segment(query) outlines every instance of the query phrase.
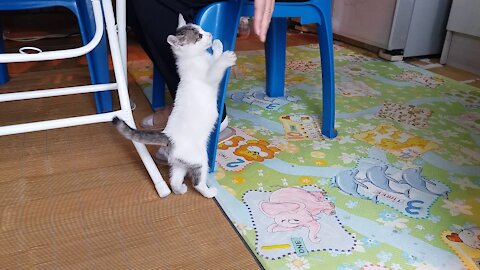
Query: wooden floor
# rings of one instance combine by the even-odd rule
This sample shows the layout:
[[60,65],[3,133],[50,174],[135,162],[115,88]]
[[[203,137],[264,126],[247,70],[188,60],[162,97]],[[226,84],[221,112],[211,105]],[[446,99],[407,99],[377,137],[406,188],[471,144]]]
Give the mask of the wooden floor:
[[[258,265],[214,201],[202,197],[193,190],[182,196],[172,195],[163,199],[159,198],[132,144],[119,136],[109,123],[99,124],[0,137],[0,269],[162,269],[259,269]],[[41,89],[85,84],[89,82],[85,58],[68,60],[9,65],[11,81],[0,88],[1,93],[34,89]],[[4,125],[94,113],[94,102],[90,94],[72,96],[4,103],[0,108],[0,124]],[[130,92],[137,107],[134,112],[137,121],[151,112],[146,99],[137,85],[130,79]],[[80,41],[75,38],[41,41],[31,44],[50,49],[63,45],[72,46]],[[290,33],[289,46],[316,42],[316,36]],[[263,44],[251,38],[237,42],[237,50],[261,49]],[[146,57],[136,42],[130,42],[129,49],[129,59],[142,59]],[[20,45],[14,42],[7,42],[7,50],[12,50]],[[168,168],[160,166],[163,177],[168,179]],[[460,71],[454,70],[453,74],[467,74]]]

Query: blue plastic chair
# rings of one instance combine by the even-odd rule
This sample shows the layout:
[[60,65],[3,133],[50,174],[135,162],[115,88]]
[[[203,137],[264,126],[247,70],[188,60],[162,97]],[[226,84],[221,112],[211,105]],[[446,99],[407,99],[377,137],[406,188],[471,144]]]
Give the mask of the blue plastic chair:
[[[6,10],[10,11],[32,9],[59,6],[64,7],[72,11],[76,16],[78,21],[81,34],[84,44],[88,43],[95,33],[95,26],[92,5],[90,0],[20,0],[10,1],[0,0],[0,10]],[[87,55],[88,64],[91,80],[93,84],[110,83],[110,77],[108,61],[108,54],[106,40],[106,35],[104,34],[101,41],[98,46]],[[97,113],[109,112],[112,111],[112,98],[111,91],[95,92],[96,107]],[[6,64],[0,64],[0,84],[8,82],[8,73]],[[3,53],[3,38],[0,42],[0,53]]]
[[[8,69],[6,64],[0,64],[0,85],[2,85],[9,81]],[[0,53],[4,52],[4,50],[3,37],[0,41]],[[0,24],[0,33],[3,33],[3,29],[1,23]]]
[[[322,75],[322,93],[323,97],[322,130],[322,134],[328,138],[334,138],[338,135],[334,128],[335,112],[335,96],[333,48],[333,37],[331,21],[331,0],[313,0],[302,2],[276,2],[272,18],[267,35],[267,40],[265,44],[266,64],[266,91],[268,96],[273,97],[284,96],[284,91],[286,52],[286,42],[287,18],[292,17],[300,17],[300,24],[310,24],[315,23],[317,26],[317,33],[320,50]],[[242,16],[253,16],[254,12],[254,3],[251,1],[244,1],[242,8]]]
[[[286,55],[286,43],[287,17],[299,17],[302,24],[316,23],[317,27],[318,37],[321,52],[323,105],[322,124],[322,134],[330,139],[336,137],[337,133],[334,128],[335,110],[335,95],[333,49],[333,37],[331,23],[331,0],[313,0],[302,2],[276,2],[265,45],[266,63],[266,92],[269,97],[278,97],[284,95],[284,90]],[[225,45],[225,50],[234,50],[235,43],[240,16],[254,16],[254,1],[240,0],[229,0],[231,1],[214,3],[202,10],[197,16],[197,24],[213,34],[214,38],[220,39]],[[165,105],[164,97],[165,87],[160,74],[155,69],[152,99],[152,108],[157,108]],[[208,149],[210,170],[214,170],[215,161],[219,132],[219,122],[211,136]],[[223,109],[229,74],[228,70],[220,87],[218,103],[220,115]]]

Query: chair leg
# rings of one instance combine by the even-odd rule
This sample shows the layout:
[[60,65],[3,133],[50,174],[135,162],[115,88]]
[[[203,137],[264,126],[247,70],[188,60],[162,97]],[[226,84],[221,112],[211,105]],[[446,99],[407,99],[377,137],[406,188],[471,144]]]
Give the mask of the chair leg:
[[208,144],[207,149],[208,156],[209,172],[213,172],[215,169],[216,151],[217,153],[218,142],[220,131],[221,119],[224,112],[224,108],[226,93],[228,85],[228,80],[230,72],[230,67],[226,72],[224,77],[220,84],[219,89],[218,97],[217,106],[219,112],[219,116],[214,128],[211,133]]
[[287,22],[287,18],[272,18],[267,35],[267,41],[265,44],[266,82],[266,92],[269,97],[277,97],[284,96],[285,75],[286,53],[286,40]]
[[153,76],[152,95],[151,106],[153,110],[160,108],[165,106],[165,83],[162,76],[161,75],[157,68],[154,67],[153,72]]
[[[112,3],[108,0],[102,1],[105,17],[105,19],[109,41],[111,51],[115,77],[118,85],[118,94],[122,112],[122,116],[127,123],[133,127],[135,126],[133,115],[130,109],[129,96],[127,86],[128,83],[124,71],[123,63],[120,51],[120,46],[115,25]],[[149,153],[145,145],[133,141],[135,147],[151,178],[160,197],[167,197],[171,192],[169,188],[159,172],[157,167]]]
[[[102,39],[96,48],[87,54],[88,65],[92,84],[109,83],[110,81],[110,76],[108,60],[108,55],[106,39],[106,33],[104,33]],[[91,3],[88,1],[77,1],[78,11],[78,20],[84,43],[90,41],[94,34],[96,29],[95,28],[94,20],[91,20],[92,14]],[[96,107],[97,113],[109,112],[113,110],[112,103],[112,96],[111,91],[95,92]]]
[[[8,82],[9,80],[9,78],[7,64],[0,64],[0,85],[2,85]],[[0,39],[0,53],[3,53],[4,51],[4,44],[3,39],[4,38]],[[0,23],[0,33],[3,33],[3,30],[1,22]]]
[[323,13],[321,24],[317,24],[317,28],[321,59],[322,73],[322,83],[323,103],[322,126],[322,134],[329,138],[334,138],[338,135],[334,128],[335,112],[335,86],[334,81],[335,75],[334,70],[333,47],[333,37],[331,23],[331,15]]

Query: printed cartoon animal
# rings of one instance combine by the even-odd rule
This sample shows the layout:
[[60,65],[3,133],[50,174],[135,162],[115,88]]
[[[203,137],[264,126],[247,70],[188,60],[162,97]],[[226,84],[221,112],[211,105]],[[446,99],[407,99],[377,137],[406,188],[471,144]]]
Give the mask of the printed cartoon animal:
[[369,199],[376,203],[377,203],[378,195],[373,196],[375,197],[370,198],[363,195],[358,192],[358,187],[360,186],[368,190],[368,186],[367,186],[355,178],[355,177],[359,171],[358,169],[349,170],[343,171],[334,177],[334,182],[331,187],[337,187],[346,194],[365,199]]
[[275,146],[271,146],[267,141],[261,140],[248,140],[247,143],[242,145],[234,150],[234,154],[242,157],[249,161],[253,161],[262,162],[267,159],[271,159],[274,158],[276,152],[280,152],[281,150]]
[[329,215],[335,214],[335,205],[324,198],[325,192],[313,191],[307,191],[303,189],[294,187],[286,187],[278,190],[272,193],[268,202],[263,200],[260,204],[260,210],[267,216],[274,219],[275,223],[269,226],[267,230],[270,232],[278,232],[296,230],[304,227],[308,228],[309,232],[308,237],[313,242],[320,242],[318,234],[320,230],[320,224],[317,220],[316,216],[322,213]]
[[446,236],[447,239],[454,242],[462,242],[468,246],[474,249],[480,249],[480,228],[476,227],[471,227],[473,228],[465,229],[462,230],[458,233],[453,233],[449,235]]
[[[442,196],[446,198],[448,197],[448,190],[446,190],[442,192],[436,192],[431,190],[427,188],[427,182],[431,183],[432,185],[436,185],[435,183],[427,180],[423,177],[421,175],[422,169],[423,168],[420,167],[416,168],[409,168],[405,169],[402,173],[402,179],[397,183],[403,184],[407,184],[411,186],[411,187],[423,192],[439,196]],[[411,189],[409,189],[407,194],[409,195]]]
[[408,190],[402,193],[394,190],[390,187],[390,180],[386,175],[386,171],[388,168],[387,164],[382,166],[373,166],[366,170],[366,174],[367,180],[376,186],[388,192],[400,194],[404,194],[406,197],[408,194]]
[[428,148],[427,147],[429,143],[429,142],[417,137],[412,137],[407,139],[407,140],[403,142],[395,140],[389,139],[382,139],[378,145],[380,147],[386,149],[397,151],[402,151],[402,150],[407,148],[416,147],[422,149]]
[[[223,44],[218,40],[212,41],[212,34],[204,31],[200,26],[192,24],[179,24],[176,34],[168,36],[167,40],[176,56],[176,62],[180,80],[172,112],[165,129],[161,132],[153,131],[141,131],[132,129],[123,121],[117,118],[113,119],[113,123],[124,137],[142,143],[160,145],[159,152],[168,158],[168,162],[171,167],[170,176],[171,189],[177,194],[183,194],[187,191],[187,187],[184,183],[184,178],[188,172],[192,178],[194,187],[204,196],[210,198],[215,196],[217,192],[216,188],[209,188],[206,184],[208,169],[207,143],[211,132],[218,117],[217,106],[217,95],[220,82],[226,70],[236,63],[236,55],[230,51],[223,52]],[[212,47],[213,55],[206,50]]]

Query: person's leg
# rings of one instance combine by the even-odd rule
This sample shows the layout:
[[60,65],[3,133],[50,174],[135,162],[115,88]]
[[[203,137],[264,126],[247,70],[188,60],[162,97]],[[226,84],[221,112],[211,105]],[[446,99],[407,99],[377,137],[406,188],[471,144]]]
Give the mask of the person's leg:
[[133,10],[132,26],[136,35],[140,43],[154,64],[161,74],[173,98],[174,99],[179,81],[179,77],[176,68],[175,59],[171,50],[170,46],[167,42],[168,35],[175,33],[178,22],[178,13],[167,6],[162,1],[150,0],[131,0],[130,3]]

